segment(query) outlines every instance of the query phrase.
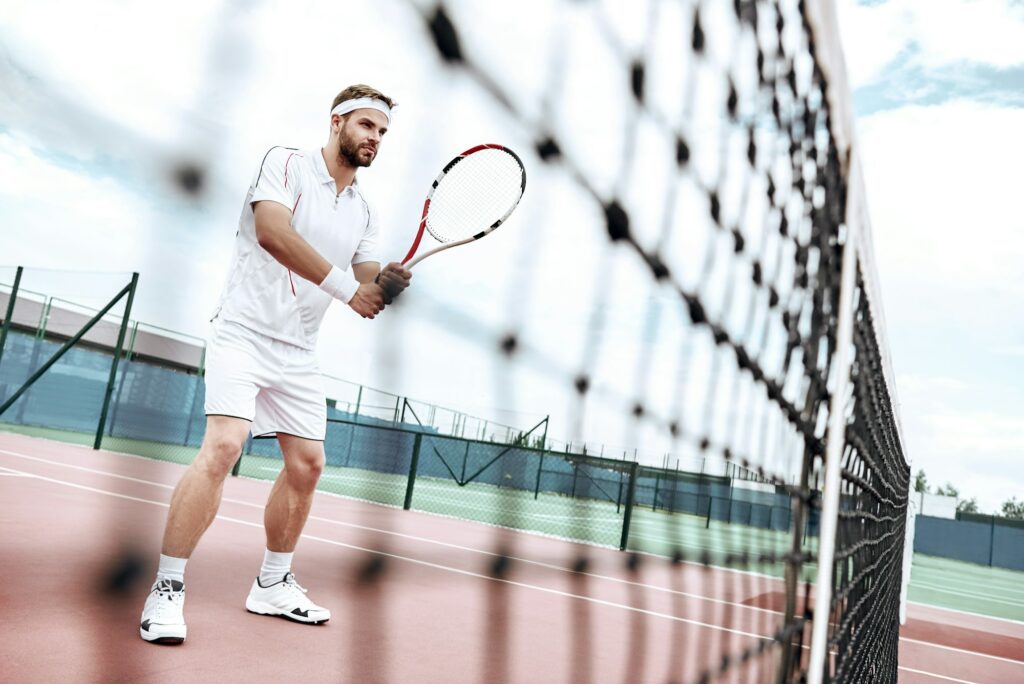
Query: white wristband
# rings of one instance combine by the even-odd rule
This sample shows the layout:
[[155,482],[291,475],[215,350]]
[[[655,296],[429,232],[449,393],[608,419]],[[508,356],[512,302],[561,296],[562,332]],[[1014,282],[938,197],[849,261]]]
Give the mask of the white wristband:
[[331,270],[319,286],[323,290],[335,298],[347,304],[355,294],[360,284],[354,276],[351,270],[345,270],[337,266],[333,266]]

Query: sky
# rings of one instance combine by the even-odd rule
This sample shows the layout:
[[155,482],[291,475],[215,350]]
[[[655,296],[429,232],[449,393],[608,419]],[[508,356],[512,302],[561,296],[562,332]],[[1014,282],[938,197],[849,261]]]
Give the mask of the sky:
[[[522,153],[528,169],[527,194],[512,220],[465,255],[423,262],[401,307],[371,323],[333,311],[325,321],[320,352],[325,373],[523,427],[551,414],[554,437],[604,443],[610,453],[640,445],[659,464],[664,446],[641,428],[592,414],[581,426],[563,392],[579,359],[589,356],[624,386],[666,361],[628,331],[670,342],[675,314],[657,291],[636,289],[644,269],[592,238],[603,217],[562,171],[545,166],[530,150],[539,123],[562,132],[565,148],[602,196],[624,186],[633,207],[661,206],[643,199],[665,193],[663,178],[650,172],[673,147],[655,126],[641,126],[636,149],[630,149],[628,91],[601,80],[632,50],[654,53],[651,95],[667,112],[677,105],[672,47],[687,39],[668,15],[651,28],[645,3],[605,2],[599,14],[575,2],[450,3],[458,24],[479,29],[463,45],[486,72],[499,74],[520,116],[511,116],[471,79],[442,64],[423,29],[416,2],[383,1],[370,3],[188,2],[162,5],[11,0],[0,20],[0,207],[0,283],[16,264],[31,266],[46,294],[96,301],[116,290],[124,275],[46,274],[44,270],[142,273],[134,318],[201,338],[224,279],[242,197],[263,152],[274,144],[313,148],[326,141],[326,115],[332,95],[350,82],[369,82],[400,102],[379,158],[359,181],[381,210],[385,257],[400,258],[413,234],[426,185],[453,153],[483,141],[502,141]],[[855,113],[855,148],[862,161],[907,456],[935,484],[951,483],[990,513],[1011,496],[1024,497],[1024,219],[1019,200],[1024,143],[1024,3],[1014,0],[837,0],[837,12]],[[543,360],[513,383],[493,361],[492,344],[510,324],[523,331]],[[173,180],[173,170],[189,163],[207,169],[199,196],[183,193]],[[670,381],[639,381],[637,390],[670,402]],[[604,319],[595,345],[593,317],[576,301],[601,302]],[[695,165],[714,175],[714,160],[695,143]],[[711,57],[727,60],[729,41],[710,40]],[[637,225],[657,225],[657,215],[637,208]],[[625,414],[618,394],[607,414]],[[544,101],[555,78],[560,100]],[[647,162],[623,167],[624,156]],[[660,3],[669,16],[679,3]],[[713,37],[717,16],[706,17]]]

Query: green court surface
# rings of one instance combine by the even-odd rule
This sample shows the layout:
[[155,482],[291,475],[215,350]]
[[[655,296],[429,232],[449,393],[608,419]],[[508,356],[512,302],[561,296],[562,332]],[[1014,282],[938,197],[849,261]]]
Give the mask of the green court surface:
[[916,553],[913,559],[910,588],[908,597],[911,601],[984,615],[1020,621],[1024,621],[1024,572],[986,566]]

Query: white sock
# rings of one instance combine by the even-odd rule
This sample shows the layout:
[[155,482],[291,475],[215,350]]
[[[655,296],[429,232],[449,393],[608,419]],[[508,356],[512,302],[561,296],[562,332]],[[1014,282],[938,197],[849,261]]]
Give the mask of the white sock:
[[259,580],[260,584],[265,587],[281,581],[285,575],[291,568],[293,553],[277,552],[266,550],[264,560],[260,571]]
[[183,583],[184,579],[184,572],[188,558],[177,558],[160,554],[159,565],[157,575],[157,581],[165,579],[175,580]]

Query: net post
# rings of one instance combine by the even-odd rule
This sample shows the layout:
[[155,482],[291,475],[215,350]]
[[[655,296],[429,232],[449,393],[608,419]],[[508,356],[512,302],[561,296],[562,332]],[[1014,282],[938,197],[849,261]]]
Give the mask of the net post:
[[126,334],[130,321],[131,310],[139,276],[138,272],[134,272],[128,290],[126,303],[113,356],[109,377],[105,391],[104,398],[93,447],[95,451],[101,448],[104,430],[115,383],[119,361],[122,352]]
[[409,471],[405,496],[403,506],[403,510],[410,510],[411,506],[421,447],[422,434],[416,433],[414,440],[413,451]]
[[628,537],[630,528],[635,492],[635,485],[638,463],[634,461],[629,464],[629,479],[627,489],[623,525],[620,543],[620,551],[625,551],[627,547]]
[[823,498],[818,529],[819,549],[816,583],[814,589],[814,609],[808,678],[809,684],[821,684],[824,678],[828,643],[828,629],[831,610],[833,573],[841,486],[841,461],[845,446],[846,412],[843,406],[851,380],[853,333],[857,263],[856,241],[857,237],[856,222],[852,221],[847,224],[847,239],[843,249],[836,344],[837,381],[831,397],[824,468]]
[[[916,527],[916,511],[908,492],[907,513],[905,531],[903,565],[899,613],[901,626],[906,624],[907,614],[907,605],[913,558],[913,550]],[[912,484],[908,482],[908,489]]]
[[15,278],[9,298],[7,308],[2,327],[0,330],[0,361],[2,361],[3,352],[12,318],[23,272],[23,266],[18,266],[16,270]]

